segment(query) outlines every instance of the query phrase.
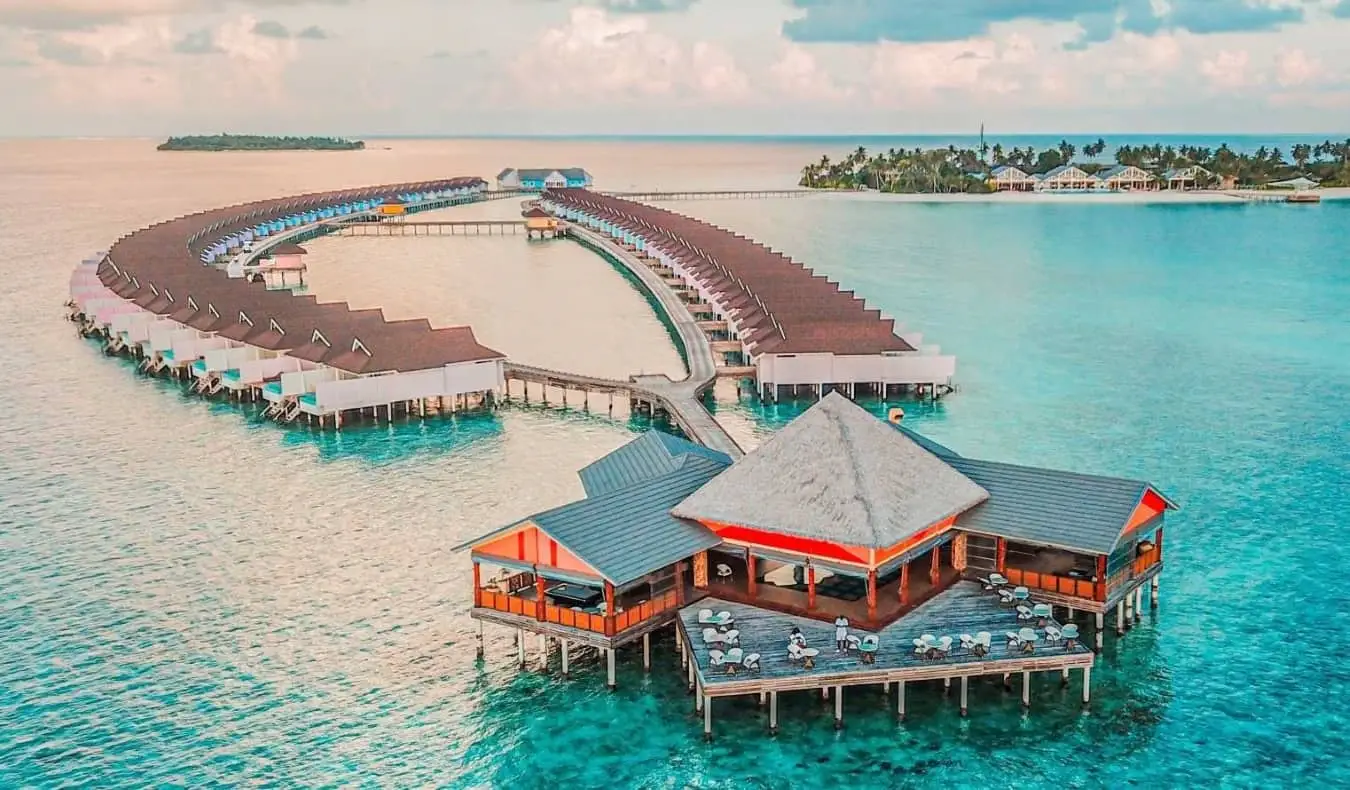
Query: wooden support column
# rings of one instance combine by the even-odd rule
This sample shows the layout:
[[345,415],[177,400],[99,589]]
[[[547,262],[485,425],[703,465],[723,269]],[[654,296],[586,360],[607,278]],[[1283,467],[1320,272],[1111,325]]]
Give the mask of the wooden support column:
[[704,734],[705,740],[711,741],[712,737],[712,696],[707,696],[703,702],[704,726]]
[[[695,660],[691,658],[687,662],[687,691],[691,693],[695,692],[697,685],[695,673]],[[686,654],[690,651],[687,648]]]
[[522,629],[517,629],[518,665],[523,668],[526,664],[525,639],[525,631]]
[[1005,538],[996,538],[996,570],[1000,573],[1004,573],[1006,569],[1007,542]]
[[906,681],[902,680],[897,682],[897,713],[900,721],[904,721],[906,714]]
[[1117,636],[1122,636],[1125,630],[1124,617],[1124,613],[1125,605],[1123,599],[1116,604],[1116,624],[1115,628]]
[[866,597],[867,605],[867,614],[868,620],[875,621],[877,610],[877,575],[875,570],[868,570],[867,579]]
[[676,606],[681,609],[685,603],[685,595],[683,579],[684,562],[680,562],[675,564],[675,578],[674,576],[675,588]]
[[1024,708],[1030,708],[1030,679],[1031,675],[1030,671],[1022,671],[1022,704]]
[[570,641],[564,637],[561,641],[561,673],[563,678],[569,677],[570,669]]
[[769,717],[770,731],[771,735],[776,735],[778,731],[778,691],[771,691],[769,694],[769,704],[770,712]]
[[960,716],[965,717],[968,711],[968,686],[969,676],[962,676],[960,688]]
[[1069,683],[1070,675],[1070,671],[1067,667],[1061,670],[1061,685],[1066,687]]
[[937,587],[940,581],[940,547],[936,547],[931,551],[930,574],[930,583],[933,587]]
[[478,659],[482,659],[484,656],[484,634],[483,621],[479,619],[478,624],[476,646],[476,654]]
[[606,581],[604,584],[604,591],[606,607],[606,612],[604,618],[605,635],[611,637],[615,635],[615,591],[612,583]]
[[1134,614],[1134,618],[1136,622],[1142,621],[1143,590],[1145,585],[1141,584],[1135,589]]
[[1094,592],[1096,601],[1105,602],[1107,598],[1107,576],[1106,572],[1107,562],[1107,556],[1097,556],[1096,567],[1096,582]]
[[1083,680],[1082,701],[1085,706],[1090,703],[1091,667],[1085,666],[1083,669]]
[[481,606],[481,571],[479,563],[475,561],[472,565],[473,601],[475,607]]
[[546,605],[545,590],[545,580],[541,573],[536,572],[535,576],[536,600],[536,619],[540,621],[545,620],[545,609]]
[[642,638],[643,646],[643,664],[644,672],[649,673],[651,668],[650,634],[651,633],[645,633]]
[[1150,604],[1151,608],[1157,608],[1159,599],[1160,573],[1152,578],[1151,583]]
[[612,647],[606,649],[607,671],[607,687],[612,691],[616,689],[615,649]]
[[1103,647],[1103,633],[1105,629],[1105,617],[1103,612],[1097,612],[1095,615],[1095,648],[1099,653]]
[[807,608],[810,610],[815,608],[816,600],[815,574],[814,567],[808,563],[807,568],[807,579],[808,591]]
[[696,589],[705,590],[708,588],[708,557],[706,551],[701,551],[694,556],[693,569],[693,585]]
[[747,577],[748,593],[751,598],[754,598],[756,594],[756,557],[751,553],[747,552]]
[[843,728],[843,718],[842,705],[843,697],[842,693],[843,685],[835,686],[834,725],[836,730]]
[[910,567],[909,562],[905,562],[901,568],[899,596],[901,607],[908,606],[909,602],[909,589]]

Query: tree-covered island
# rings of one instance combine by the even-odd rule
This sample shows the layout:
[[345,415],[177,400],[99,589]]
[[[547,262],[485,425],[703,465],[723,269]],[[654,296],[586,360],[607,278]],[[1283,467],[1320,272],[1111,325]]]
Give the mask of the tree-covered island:
[[332,137],[307,137],[219,134],[170,137],[167,141],[157,146],[157,150],[164,151],[341,151],[361,150],[366,147],[363,141]]
[[[979,148],[895,149],[873,155],[861,146],[838,162],[826,156],[801,168],[800,186],[824,189],[866,189],[902,193],[983,193],[1007,189],[1031,191],[1048,178],[1050,185],[1066,178],[1073,188],[1098,189],[1124,183],[1126,189],[1237,189],[1262,187],[1303,178],[1326,187],[1350,186],[1350,140],[1293,145],[1287,153],[1276,147],[1262,146],[1249,153],[1237,153],[1224,144],[1214,147],[1161,145],[1120,146],[1114,153],[1114,163],[1097,161],[1109,149],[1105,140],[1099,139],[1080,148],[1065,140],[1046,150],[988,145]],[[1074,159],[1081,152],[1083,160]]]

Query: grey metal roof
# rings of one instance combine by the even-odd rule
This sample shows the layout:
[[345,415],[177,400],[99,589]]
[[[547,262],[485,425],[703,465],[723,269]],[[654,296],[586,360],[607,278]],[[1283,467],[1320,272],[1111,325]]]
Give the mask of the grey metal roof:
[[888,547],[933,524],[969,509],[989,496],[987,492],[909,438],[839,394],[831,393],[726,471],[677,506],[673,512],[681,517],[741,525],[783,534],[868,547]]
[[1109,554],[1135,509],[1150,486],[1142,481],[1089,475],[952,456],[943,459],[951,466],[986,489],[990,495],[988,500],[960,516],[955,524],[958,528],[1034,544],[1052,546],[1094,554]]
[[724,454],[660,431],[651,430],[580,470],[578,474],[588,497],[597,496],[672,472],[678,467],[680,458],[687,454],[716,461],[724,466],[731,465],[732,459]]
[[896,428],[907,437],[924,449],[940,458],[954,457],[959,457],[959,454],[947,447],[904,426],[897,425]]
[[699,524],[682,520],[670,515],[671,508],[724,470],[727,465],[717,460],[690,454],[680,457],[675,470],[663,475],[537,514],[529,520],[617,587],[719,544],[721,540],[715,533]]

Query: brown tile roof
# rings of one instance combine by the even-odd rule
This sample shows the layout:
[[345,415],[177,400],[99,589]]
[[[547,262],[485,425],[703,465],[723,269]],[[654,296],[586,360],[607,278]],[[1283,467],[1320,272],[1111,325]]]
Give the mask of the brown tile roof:
[[419,326],[401,327],[391,323],[356,333],[346,351],[325,361],[330,366],[353,373],[364,373],[425,370],[462,362],[503,359],[504,355],[478,343],[471,328],[466,326],[435,329],[428,332]]
[[[397,330],[402,341],[384,348],[376,361],[392,370],[415,370],[417,365],[441,366],[440,360],[460,353],[468,362],[490,352],[495,359],[503,356],[472,342],[447,342],[448,335],[422,320],[416,330],[408,330],[408,322],[386,322],[379,310],[353,311],[344,303],[318,305],[311,299],[266,290],[264,285],[226,276],[222,270],[201,265],[199,254],[220,239],[270,220],[311,209],[371,198],[400,203],[397,194],[485,185],[482,178],[468,177],[301,195],[228,206],[169,220],[129,234],[115,243],[98,271],[100,280],[116,294],[202,331],[215,332],[279,351],[302,340],[289,354],[318,362],[334,352],[350,352],[352,336],[358,328],[375,338]],[[286,242],[273,250],[273,254],[301,254],[304,249]],[[332,348],[313,341],[316,335],[332,339]],[[195,311],[188,306],[189,297],[198,305]],[[243,312],[253,324],[239,321]]]
[[883,318],[878,310],[867,310],[864,302],[831,281],[783,255],[728,230],[666,210],[580,189],[556,189],[545,192],[545,198],[586,212],[652,240],[650,246],[669,255],[715,293],[725,295],[720,301],[732,314],[743,331],[743,337],[752,354],[829,352],[841,355],[869,355],[916,350],[894,333],[894,320]]

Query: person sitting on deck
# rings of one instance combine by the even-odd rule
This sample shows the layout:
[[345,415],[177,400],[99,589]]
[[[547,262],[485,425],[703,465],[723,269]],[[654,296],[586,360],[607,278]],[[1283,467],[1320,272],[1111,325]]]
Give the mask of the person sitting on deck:
[[804,636],[801,632],[799,628],[794,626],[791,630],[789,636],[789,645],[796,645],[804,648],[807,644]]
[[836,652],[845,652],[847,648],[848,638],[848,631],[849,621],[845,616],[841,615],[834,620],[835,629],[836,647]]

